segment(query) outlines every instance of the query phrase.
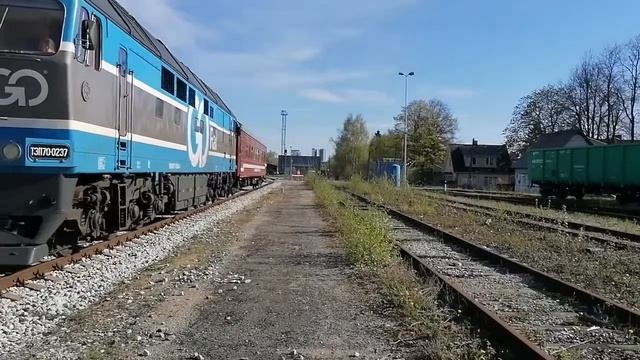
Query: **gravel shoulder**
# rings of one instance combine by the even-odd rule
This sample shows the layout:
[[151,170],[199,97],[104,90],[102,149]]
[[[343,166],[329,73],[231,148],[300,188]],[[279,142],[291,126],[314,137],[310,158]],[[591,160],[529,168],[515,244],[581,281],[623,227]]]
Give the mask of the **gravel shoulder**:
[[148,268],[137,277],[121,285],[95,307],[79,313],[64,324],[63,330],[48,335],[45,341],[24,354],[24,358],[39,358],[126,359],[147,357],[154,359],[342,359],[356,356],[369,359],[417,358],[418,350],[395,345],[394,340],[403,330],[393,311],[386,306],[375,284],[359,276],[348,266],[338,243],[314,202],[313,193],[301,184],[288,184],[284,193],[274,192],[259,201],[257,209],[234,217],[231,223],[202,232],[177,254]]

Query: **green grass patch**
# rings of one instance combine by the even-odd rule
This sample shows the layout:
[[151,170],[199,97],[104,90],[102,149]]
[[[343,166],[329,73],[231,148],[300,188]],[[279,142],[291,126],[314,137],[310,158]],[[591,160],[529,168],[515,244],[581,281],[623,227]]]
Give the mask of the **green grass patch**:
[[[514,216],[507,214],[508,207],[495,215],[482,214],[449,206],[445,198],[438,198],[419,190],[407,188],[397,188],[385,183],[369,183],[356,179],[344,185],[347,189],[383,204],[424,219],[430,224],[475,243],[489,247],[538,269],[555,275],[570,282],[628,305],[636,309],[640,309],[640,299],[637,295],[640,291],[640,257],[636,249],[620,249],[586,240],[585,236],[574,236],[562,230],[545,230],[523,226]],[[556,217],[558,226],[566,226],[566,213],[559,213]]]
[[319,202],[323,206],[334,221],[342,243],[345,249],[348,260],[357,266],[371,270],[379,269],[388,265],[393,257],[394,248],[386,216],[383,212],[376,209],[364,210],[359,209],[353,201],[343,193],[335,190],[333,186],[320,178],[310,178],[308,183],[313,188]]
[[[438,299],[440,288],[436,283],[418,278],[413,272],[404,265],[395,248],[387,215],[383,211],[373,208],[361,208],[351,197],[340,191],[327,181],[319,177],[312,177],[306,181],[314,190],[318,202],[334,223],[348,260],[368,275],[372,275],[379,283],[386,299],[400,314],[407,325],[415,335],[413,339],[400,339],[399,341],[411,341],[421,339],[425,358],[446,360],[461,359],[483,360],[496,358],[493,354],[482,349],[481,341],[470,333],[467,327],[458,325],[452,321],[445,304],[440,303]],[[397,202],[407,194],[399,192],[389,184],[379,182],[380,193],[366,193],[365,183],[357,179],[350,183],[369,196],[392,195]],[[404,198],[411,207],[424,207],[428,203]]]

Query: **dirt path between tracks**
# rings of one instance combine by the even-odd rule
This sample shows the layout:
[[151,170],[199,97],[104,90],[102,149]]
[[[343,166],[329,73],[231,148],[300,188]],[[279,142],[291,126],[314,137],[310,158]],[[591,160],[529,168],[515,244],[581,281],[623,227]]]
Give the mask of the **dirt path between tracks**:
[[[47,346],[52,349],[62,347],[65,352],[89,359],[128,359],[137,357],[155,359],[323,359],[397,359],[420,358],[419,350],[397,346],[395,340],[402,327],[383,301],[374,284],[359,276],[349,267],[329,225],[324,221],[314,200],[313,193],[301,184],[288,184],[284,193],[273,193],[259,203],[258,209],[238,217],[224,229],[208,234],[174,257],[149,269],[136,280],[126,284],[96,308],[83,312],[70,321],[66,331],[52,337]],[[50,358],[51,352],[36,351],[28,357]]]

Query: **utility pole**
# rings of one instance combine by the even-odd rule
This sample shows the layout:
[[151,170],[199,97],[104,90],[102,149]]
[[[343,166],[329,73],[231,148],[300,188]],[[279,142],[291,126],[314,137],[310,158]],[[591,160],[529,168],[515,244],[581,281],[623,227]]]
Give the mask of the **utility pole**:
[[282,123],[282,129],[281,150],[281,154],[283,155],[287,155],[285,154],[286,146],[287,126],[287,119],[288,113],[285,109],[281,111]]
[[403,163],[403,168],[404,166],[403,175],[403,183],[408,186],[407,177],[407,153],[408,131],[408,78],[415,75],[414,71],[407,74],[400,72],[399,75],[405,77],[405,90],[404,121],[404,140]]

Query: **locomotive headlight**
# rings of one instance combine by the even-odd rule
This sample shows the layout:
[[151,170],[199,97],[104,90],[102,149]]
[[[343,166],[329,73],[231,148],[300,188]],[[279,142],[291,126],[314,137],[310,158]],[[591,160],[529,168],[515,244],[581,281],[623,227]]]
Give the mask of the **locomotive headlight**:
[[14,161],[19,159],[22,155],[22,151],[21,146],[15,143],[11,143],[2,147],[2,154],[4,158],[10,161]]

